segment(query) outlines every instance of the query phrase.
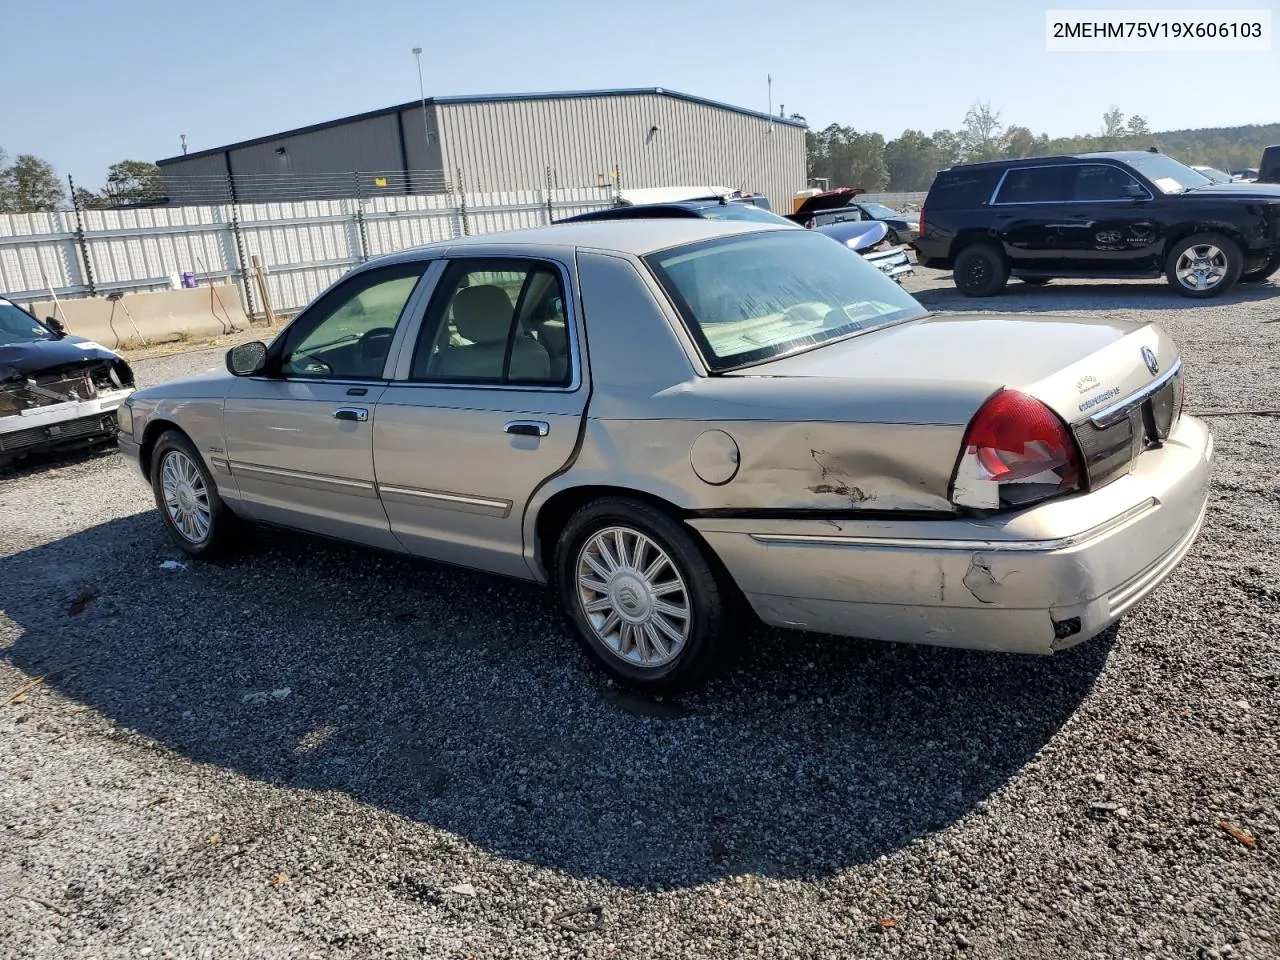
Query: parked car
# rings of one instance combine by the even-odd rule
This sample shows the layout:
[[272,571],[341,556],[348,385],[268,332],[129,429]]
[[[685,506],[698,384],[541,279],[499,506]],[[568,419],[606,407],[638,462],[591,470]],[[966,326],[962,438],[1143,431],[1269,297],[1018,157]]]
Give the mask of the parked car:
[[52,317],[41,323],[30,311],[0,297],[0,466],[37,451],[114,439],[116,428],[115,410],[134,387],[132,368],[118,354],[88,339],[68,335],[63,324]]
[[[799,225],[745,201],[723,197],[678,203],[643,204],[592,211],[562,219],[556,223],[665,218],[700,218],[714,220],[738,220],[763,223],[786,228],[795,228]],[[887,228],[868,221],[865,225],[850,224],[850,228],[828,234],[858,253],[887,275],[900,283],[903,276],[913,272],[906,250],[887,242]]]
[[1259,171],[1255,168],[1242,168],[1231,171],[1233,177],[1238,181],[1254,182],[1258,179]]
[[1043,283],[1054,277],[1135,278],[1164,276],[1176,291],[1191,298],[1219,296],[1238,281],[1262,281],[1280,269],[1280,186],[1217,184],[1167,155],[1145,152],[1111,152],[961,165],[937,173],[923,208],[915,248],[921,265],[954,270],[956,287],[967,296],[984,297],[1000,292],[1011,275],[1030,283]]
[[878,203],[854,201],[843,206],[819,210],[806,215],[800,214],[792,218],[809,228],[814,228],[837,223],[868,221],[885,223],[888,233],[888,242],[892,245],[912,245],[918,232],[918,220]]
[[1255,180],[1260,183],[1280,184],[1280,145],[1273,145],[1265,148],[1259,169],[1255,176]]
[[736,202],[747,203],[767,210],[771,209],[768,199],[760,194],[735,190],[726,186],[674,186],[654,188],[640,188],[619,191],[614,206],[646,205],[664,203],[674,203],[725,199]]
[[685,689],[707,677],[744,636],[732,626],[739,609],[775,626],[916,643],[1047,655],[1095,636],[1168,577],[1195,540],[1205,509],[1212,438],[1203,423],[1182,413],[1182,365],[1175,342],[1156,325],[1105,318],[934,314],[844,246],[814,232],[756,223],[672,218],[620,223],[607,220],[450,240],[362,264],[327,290],[267,344],[241,343],[227,352],[227,372],[141,389],[121,407],[120,450],[140,468],[176,545],[198,559],[232,548],[242,521],[279,525],[554,586],[578,641],[617,681],[647,690]]
[[913,268],[905,247],[897,244],[890,239],[890,228],[883,221],[865,220],[839,222],[812,228],[817,232],[822,233],[846,245],[899,284],[905,277],[913,274]]

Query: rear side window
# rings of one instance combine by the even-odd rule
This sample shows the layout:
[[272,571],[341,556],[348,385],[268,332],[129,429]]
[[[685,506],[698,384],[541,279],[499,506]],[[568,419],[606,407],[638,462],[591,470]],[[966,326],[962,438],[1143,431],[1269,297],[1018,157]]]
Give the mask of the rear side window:
[[1042,167],[1010,168],[1000,187],[994,202],[998,204],[1015,204],[1063,201],[1069,199],[1066,188],[1064,175],[1067,168],[1062,166],[1046,166]]
[[981,206],[987,202],[1000,172],[998,169],[959,169],[939,171],[927,196],[926,209],[933,210],[963,209]]

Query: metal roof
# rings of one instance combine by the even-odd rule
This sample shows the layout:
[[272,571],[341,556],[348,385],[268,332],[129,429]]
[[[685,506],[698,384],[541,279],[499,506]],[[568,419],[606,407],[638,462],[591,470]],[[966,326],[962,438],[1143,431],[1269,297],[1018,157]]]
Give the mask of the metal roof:
[[[653,95],[659,95],[775,122],[780,124],[807,129],[807,123],[680,92],[661,87],[643,87],[554,92],[426,97],[425,104],[439,106],[509,102]],[[424,101],[420,99],[396,105],[203,150],[157,160],[160,166],[191,159],[218,155],[228,151],[271,142],[298,135],[316,132],[343,125],[420,108]]]

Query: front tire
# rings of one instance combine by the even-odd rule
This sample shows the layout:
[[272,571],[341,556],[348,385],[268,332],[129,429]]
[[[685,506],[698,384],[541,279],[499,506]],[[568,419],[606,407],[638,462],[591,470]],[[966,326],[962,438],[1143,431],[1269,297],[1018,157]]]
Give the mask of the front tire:
[[730,621],[728,592],[699,543],[681,524],[644,502],[612,496],[587,504],[573,515],[558,538],[555,565],[559,598],[580,642],[595,661],[620,684],[649,693],[678,693],[702,684],[722,666],[726,627]]
[[183,552],[197,559],[211,559],[226,552],[233,545],[238,525],[237,520],[219,496],[212,476],[194,445],[183,433],[169,429],[158,439],[153,450],[150,471],[155,501],[171,537]]
[[1179,241],[1170,251],[1166,263],[1166,280],[1177,292],[1188,298],[1204,299],[1220,295],[1229,289],[1240,279],[1243,266],[1243,257],[1238,245],[1228,237],[1212,233],[1200,233]]
[[957,288],[963,295],[970,297],[988,297],[999,293],[1006,285],[1008,278],[1008,266],[999,250],[986,243],[969,245],[955,258],[954,271],[954,281]]

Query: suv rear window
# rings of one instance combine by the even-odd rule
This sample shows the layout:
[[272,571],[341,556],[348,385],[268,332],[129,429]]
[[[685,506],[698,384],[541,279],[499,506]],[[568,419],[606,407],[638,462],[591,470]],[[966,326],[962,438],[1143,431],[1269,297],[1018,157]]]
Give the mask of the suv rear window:
[[984,204],[989,200],[996,181],[1001,171],[996,168],[968,169],[959,168],[940,171],[936,176],[926,199],[926,209],[937,210],[960,209],[976,207]]

